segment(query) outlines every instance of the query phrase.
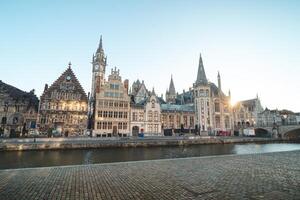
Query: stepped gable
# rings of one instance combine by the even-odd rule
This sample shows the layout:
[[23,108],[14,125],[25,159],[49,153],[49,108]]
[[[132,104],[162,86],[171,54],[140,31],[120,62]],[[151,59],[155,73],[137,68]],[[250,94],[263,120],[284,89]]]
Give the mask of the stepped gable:
[[82,94],[80,101],[81,100],[87,101],[88,99],[86,94],[84,90],[81,85],[76,76],[71,68],[71,64],[69,64],[69,66],[51,86],[45,91],[43,93],[41,97],[42,98],[47,98],[47,94],[49,99],[51,96],[51,92],[55,90],[59,91],[63,91],[63,89],[61,89],[60,84],[64,82],[67,82],[67,77],[69,76],[70,78],[69,83],[72,83],[75,87],[73,91],[73,93],[78,93]]
[[39,100],[36,95],[32,92],[26,92],[19,89],[15,87],[5,83],[0,80],[0,94],[8,94],[9,97],[13,100],[17,102],[23,101],[22,102],[28,101],[28,109],[32,106],[34,107],[37,112]]

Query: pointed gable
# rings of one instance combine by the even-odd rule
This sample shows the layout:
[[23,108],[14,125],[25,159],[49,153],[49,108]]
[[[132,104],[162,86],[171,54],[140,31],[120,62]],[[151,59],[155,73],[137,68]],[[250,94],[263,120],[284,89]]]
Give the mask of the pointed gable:
[[88,99],[86,94],[84,90],[78,80],[76,76],[71,68],[71,64],[69,64],[69,66],[60,76],[47,90],[45,90],[41,97],[42,98],[52,98],[68,100],[76,100],[87,101]]

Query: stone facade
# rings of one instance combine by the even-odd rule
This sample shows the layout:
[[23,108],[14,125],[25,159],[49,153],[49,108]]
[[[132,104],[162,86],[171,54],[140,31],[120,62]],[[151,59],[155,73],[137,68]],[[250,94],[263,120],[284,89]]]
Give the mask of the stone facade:
[[0,80],[0,118],[1,122],[0,127],[0,135],[5,134],[6,136],[15,137],[18,135],[27,135],[29,131],[36,128],[36,123],[38,110],[38,106],[39,102],[33,90],[29,92],[25,92],[19,89],[5,83]]
[[130,129],[132,133],[132,136],[138,136],[139,133],[141,133],[145,132],[145,112],[144,105],[140,104],[132,104],[130,107]]
[[48,88],[48,86],[46,83],[44,91],[40,99],[39,112],[39,130],[43,132],[48,132],[54,129],[57,133],[61,134],[70,135],[82,135],[86,129],[87,123],[87,113],[88,105],[87,96],[76,77],[71,68],[71,62],[68,67],[56,81]]
[[195,121],[195,117],[194,106],[191,104],[182,105],[168,104],[163,104],[161,105],[162,111],[162,116],[161,120],[162,122],[162,126],[165,130],[170,129],[174,130],[175,129],[187,129],[189,130],[194,129]]

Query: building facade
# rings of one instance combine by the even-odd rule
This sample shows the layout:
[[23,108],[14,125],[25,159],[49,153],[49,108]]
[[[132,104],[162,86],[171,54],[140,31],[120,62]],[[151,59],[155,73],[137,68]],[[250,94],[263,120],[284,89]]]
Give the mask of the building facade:
[[142,133],[146,136],[162,136],[163,134],[162,130],[161,115],[161,103],[162,99],[155,94],[154,87],[151,92],[148,91],[143,80],[141,84],[138,80],[133,82],[132,87],[132,91],[130,94],[131,98],[130,109],[130,117],[131,115],[130,121],[131,131],[135,137],[138,133]]
[[161,119],[161,107],[159,98],[156,95],[153,88],[150,96],[146,99],[145,110],[145,131],[146,135],[157,135],[161,136],[162,134],[161,126],[162,128]]
[[116,68],[111,70],[111,73],[108,77],[108,82],[105,81],[104,84],[96,94],[96,98],[95,111],[96,114],[94,122],[94,129],[93,133],[98,136],[104,137],[119,136],[130,136],[131,134],[129,130],[130,124],[129,120],[130,110],[130,98],[128,95],[128,80],[125,80],[123,84],[119,71]]
[[87,96],[71,68],[71,62],[65,71],[61,75],[50,87],[46,84],[42,95],[40,98],[39,113],[38,117],[39,119],[38,123],[40,131],[44,132],[48,132],[53,130],[60,134],[71,135],[82,135],[86,129],[87,125],[87,120],[88,100]]
[[39,102],[33,90],[29,92],[25,92],[17,88],[12,86],[5,83],[0,80],[0,118],[1,122],[0,127],[0,135],[3,135],[13,137],[23,135],[23,136],[27,135],[29,131],[36,128],[37,115],[38,111],[38,106]]
[[92,87],[90,100],[90,109],[89,114],[92,125],[93,135],[102,137],[121,136],[131,136],[130,127],[130,98],[128,94],[128,80],[123,81],[120,75],[120,71],[116,69],[116,67],[112,69],[107,81],[106,82],[105,75],[106,68],[107,62],[107,57],[105,56],[102,44],[102,36],[97,50],[96,55],[93,56],[93,60],[92,65],[93,65],[92,76]]

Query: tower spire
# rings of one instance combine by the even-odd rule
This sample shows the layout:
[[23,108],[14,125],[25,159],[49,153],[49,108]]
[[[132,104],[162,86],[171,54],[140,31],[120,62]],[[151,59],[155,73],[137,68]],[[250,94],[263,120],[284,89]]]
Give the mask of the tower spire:
[[169,94],[174,95],[176,94],[175,88],[172,75],[171,74],[171,79],[169,87]]
[[218,87],[221,92],[221,77],[219,71],[218,72],[218,77],[217,75],[218,81]]
[[97,53],[100,53],[98,52],[103,51],[102,38],[102,34],[100,37],[99,47],[98,45]]
[[152,89],[151,95],[155,95],[155,91],[153,86]]
[[203,64],[201,53],[200,54],[198,69],[198,72],[196,81],[196,85],[207,85],[208,82],[206,76]]

